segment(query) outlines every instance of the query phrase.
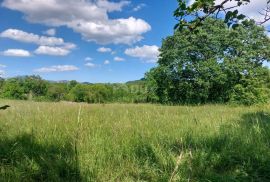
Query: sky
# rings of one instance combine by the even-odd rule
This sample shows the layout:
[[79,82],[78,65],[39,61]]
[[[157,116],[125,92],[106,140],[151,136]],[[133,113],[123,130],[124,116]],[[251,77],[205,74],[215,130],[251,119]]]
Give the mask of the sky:
[[173,27],[176,23],[172,13],[177,5],[176,1],[150,0],[146,1],[140,0],[125,1],[89,0],[2,0],[0,8],[0,74],[5,78],[24,75],[38,75],[47,80],[76,80],[82,82],[89,82],[93,83],[124,82],[143,78],[145,73],[156,65],[156,61],[159,53],[158,49],[161,45],[162,39],[173,33]]
[[[177,22],[173,16],[173,12],[177,6],[177,0],[74,0],[0,0],[0,76],[8,78],[9,77],[28,75],[38,75],[47,80],[61,81],[62,80],[76,80],[81,82],[102,83],[124,82],[141,79],[147,71],[156,66],[162,39],[173,34],[173,27]],[[265,0],[253,0],[249,5],[239,10],[251,17],[258,18],[259,12],[265,5]]]

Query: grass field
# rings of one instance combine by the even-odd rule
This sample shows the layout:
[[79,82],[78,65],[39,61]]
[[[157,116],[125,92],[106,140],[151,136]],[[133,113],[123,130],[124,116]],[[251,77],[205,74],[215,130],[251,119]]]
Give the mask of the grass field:
[[8,104],[12,107],[0,113],[0,181],[96,181],[205,181],[270,181],[270,106],[237,107],[216,105],[194,106],[125,105],[123,104],[93,105],[69,103],[38,103],[26,101],[2,101],[1,105]]

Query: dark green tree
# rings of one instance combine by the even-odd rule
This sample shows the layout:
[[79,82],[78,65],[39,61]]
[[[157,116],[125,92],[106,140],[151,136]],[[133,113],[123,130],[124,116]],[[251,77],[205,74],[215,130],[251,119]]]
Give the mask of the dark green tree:
[[78,102],[84,102],[88,99],[85,98],[88,96],[89,92],[88,86],[86,85],[80,84],[78,84],[72,88],[69,93],[69,98],[71,101]]
[[72,80],[68,82],[68,86],[67,84],[69,90],[70,90],[75,87],[78,83],[76,80]]
[[163,42],[161,49],[160,59],[158,61],[158,66],[146,74],[146,78],[151,89],[149,93],[150,99],[165,103],[196,103],[219,102],[238,102],[246,104],[251,104],[259,102],[267,102],[269,89],[266,85],[270,79],[266,80],[268,73],[268,69],[263,66],[263,63],[270,60],[270,40],[265,34],[264,28],[257,26],[254,21],[250,21],[245,25],[241,25],[234,29],[228,28],[226,24],[221,20],[208,18],[203,25],[197,28],[196,32],[188,29],[182,29],[182,31],[176,31],[174,35],[166,38]]
[[40,76],[38,76],[32,75],[34,76],[30,76],[22,77],[24,90],[25,93],[28,94],[32,95],[33,97],[37,97],[46,95],[48,86],[47,82],[43,80]]
[[27,99],[27,94],[26,96],[25,91],[24,89],[22,80],[17,78],[13,78],[5,81],[2,88],[1,96],[5,98],[14,99]]
[[46,95],[47,99],[51,101],[60,101],[65,99],[65,97],[68,93],[67,87],[66,84],[62,83],[51,83],[50,85],[49,83],[48,89]]

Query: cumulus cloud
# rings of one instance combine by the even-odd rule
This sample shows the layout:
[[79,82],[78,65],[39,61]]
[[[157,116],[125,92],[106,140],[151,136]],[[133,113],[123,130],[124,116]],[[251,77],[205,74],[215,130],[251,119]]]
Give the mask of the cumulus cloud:
[[110,2],[106,0],[98,0],[97,3],[98,6],[105,9],[109,12],[117,11],[121,11],[123,7],[130,4],[130,1],[121,1],[117,3],[118,2]]
[[[8,38],[14,40],[27,43],[31,43],[35,44],[40,45],[34,52],[37,54],[42,54],[54,56],[64,56],[69,54],[72,49],[76,48],[76,45],[72,43],[65,42],[62,38],[53,37],[41,36],[31,33],[25,32],[21,30],[15,29],[7,29],[0,34],[0,37],[4,38]],[[53,29],[50,29],[49,32],[52,33]]]
[[44,55],[59,56],[65,56],[69,54],[70,52],[71,51],[60,47],[56,47],[44,46],[39,46],[34,52],[35,54]]
[[79,68],[73,65],[54,65],[56,66],[46,67],[45,67],[34,70],[34,72],[43,73],[59,72],[75,71],[80,69]]
[[103,53],[112,52],[112,49],[111,48],[101,47],[97,49],[97,51]]
[[31,53],[29,51],[21,49],[10,49],[3,51],[1,54],[5,56],[21,57],[30,57],[31,55]]
[[58,27],[59,26],[65,26],[81,34],[85,40],[95,42],[99,44],[131,44],[139,41],[143,39],[142,33],[143,34],[151,30],[151,26],[146,21],[132,17],[115,19],[110,19],[108,15],[109,12],[117,11],[121,11],[123,7],[131,3],[127,1],[111,2],[107,0],[40,0],[36,1],[32,0],[3,0],[2,6],[12,10],[23,12],[27,21],[34,23],[40,23],[45,25]]
[[51,36],[55,36],[56,32],[56,29],[52,28],[53,29],[49,29],[43,32],[45,34]]
[[7,29],[0,34],[0,37],[4,38],[8,38],[13,40],[27,43],[31,43],[39,45],[54,46],[62,46],[66,48],[71,49],[76,47],[76,45],[72,43],[67,43],[61,38],[53,37],[41,36],[31,33],[25,32],[21,30],[15,29]]
[[88,62],[88,63],[85,64],[85,66],[91,68],[96,68],[94,67],[98,66],[93,63]]
[[1,67],[0,72],[0,77],[4,77],[5,75],[5,70],[2,69],[7,67],[8,66],[1,64],[0,65],[0,69]]
[[0,77],[6,76],[5,75],[5,71],[4,70],[0,70]]
[[145,7],[147,5],[143,3],[142,3],[138,5],[133,8],[133,11],[137,12],[138,11]]
[[130,48],[125,50],[125,54],[129,56],[141,59],[147,62],[152,63],[156,62],[160,53],[159,51],[159,47],[155,45],[151,46],[147,45],[145,45],[141,47],[137,46],[134,48]]
[[114,57],[114,61],[121,62],[125,60],[124,58],[118,57]]
[[88,61],[92,61],[94,59],[90,57],[87,57],[83,60]]
[[106,65],[110,64],[110,61],[109,60],[105,60],[104,63]]

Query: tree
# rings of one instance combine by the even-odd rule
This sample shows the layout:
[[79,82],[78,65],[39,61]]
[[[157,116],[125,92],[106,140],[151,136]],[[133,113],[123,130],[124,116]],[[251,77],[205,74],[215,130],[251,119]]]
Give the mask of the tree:
[[5,79],[4,79],[0,77],[0,89],[1,91],[3,84],[4,86]]
[[[178,20],[179,22],[175,27],[175,29],[179,29],[188,28],[193,31],[196,27],[201,26],[206,19],[211,16],[219,17],[220,12],[225,14],[224,22],[230,27],[231,26],[234,28],[238,26],[241,23],[245,24],[248,23],[248,19],[244,20],[246,17],[246,15],[240,14],[237,9],[238,7],[243,6],[249,3],[254,0],[219,0],[221,1],[213,0],[195,0],[194,4],[188,5],[186,0],[178,0],[178,8],[175,10],[174,15]],[[264,0],[268,5],[260,13],[264,19],[256,24],[262,25],[269,21],[270,21],[270,0]],[[234,4],[231,2],[235,2]]]
[[46,95],[47,91],[47,82],[43,80],[42,79],[40,76],[36,76],[35,75],[31,76],[28,76],[20,78],[23,80],[24,93],[29,94],[35,97],[42,96]]
[[66,88],[66,84],[60,83],[53,83],[49,84],[48,90],[46,94],[46,96],[49,100],[53,101],[57,101],[64,100],[64,98],[68,92]]
[[88,97],[89,91],[88,87],[87,85],[79,84],[75,84],[77,85],[73,87],[70,91],[69,96],[71,100],[71,101],[78,102],[85,102],[86,100],[87,95]]
[[5,81],[3,87],[2,86],[2,91],[1,96],[5,98],[14,99],[26,99],[27,97],[24,91],[23,84],[21,80],[17,78],[13,78]]
[[196,32],[192,32],[186,28],[181,31],[176,31],[174,35],[166,38],[163,42],[161,49],[160,59],[158,61],[158,66],[146,74],[147,83],[152,87],[150,94],[152,100],[156,100],[163,103],[196,103],[219,102],[243,102],[243,93],[249,94],[251,101],[245,101],[244,104],[250,104],[260,102],[265,102],[268,98],[267,93],[270,89],[265,86],[268,80],[268,69],[263,66],[263,63],[270,60],[270,39],[265,35],[263,27],[256,26],[255,21],[250,21],[245,25],[241,25],[234,29],[228,28],[223,21],[211,18],[207,18],[202,26],[198,27]]
[[70,80],[72,81],[68,82],[68,89],[70,90],[75,87],[78,83],[76,80]]

